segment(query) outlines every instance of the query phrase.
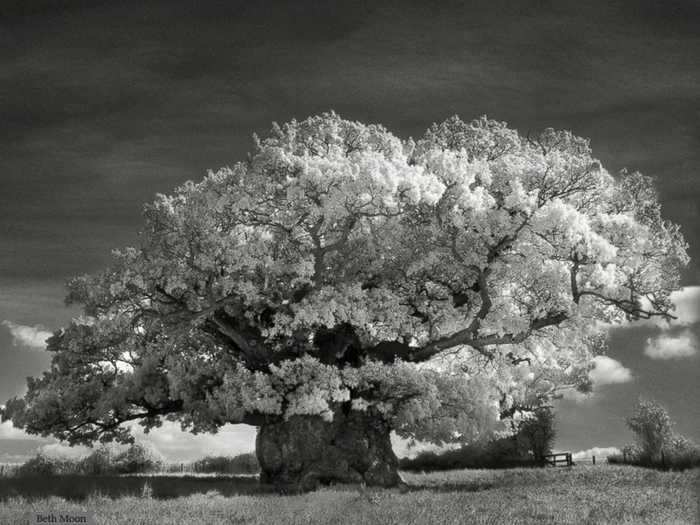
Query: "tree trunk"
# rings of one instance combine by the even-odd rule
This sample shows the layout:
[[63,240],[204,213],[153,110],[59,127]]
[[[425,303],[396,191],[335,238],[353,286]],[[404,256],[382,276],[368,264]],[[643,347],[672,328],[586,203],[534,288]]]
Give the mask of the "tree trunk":
[[402,483],[398,471],[398,461],[391,446],[389,425],[379,417],[363,412],[351,410],[347,412],[337,409],[332,422],[328,422],[317,416],[292,416],[289,420],[264,424],[259,428],[256,441],[256,452],[261,468],[261,482],[273,484],[282,492],[300,492],[314,490],[319,484],[340,483],[365,483],[371,486],[392,487]]

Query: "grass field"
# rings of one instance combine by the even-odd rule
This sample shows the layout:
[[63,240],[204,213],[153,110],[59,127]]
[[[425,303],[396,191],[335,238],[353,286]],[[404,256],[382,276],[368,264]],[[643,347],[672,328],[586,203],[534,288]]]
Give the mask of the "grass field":
[[[530,524],[534,523],[569,524],[609,523],[689,524],[699,523],[698,506],[698,470],[679,472],[662,472],[632,467],[599,465],[552,469],[470,470],[422,474],[403,473],[409,490],[362,490],[358,487],[334,487],[303,495],[281,496],[258,491],[240,478],[193,478],[138,478],[141,484],[148,482],[151,489],[141,490],[141,495],[129,495],[113,498],[96,492],[81,501],[71,501],[55,496],[28,497],[0,492],[0,524],[20,523],[26,511],[69,511],[86,510],[93,513],[99,524],[313,524],[330,523],[353,524]],[[179,492],[190,494],[162,499],[155,488],[162,479],[171,486],[184,479],[188,489]]]

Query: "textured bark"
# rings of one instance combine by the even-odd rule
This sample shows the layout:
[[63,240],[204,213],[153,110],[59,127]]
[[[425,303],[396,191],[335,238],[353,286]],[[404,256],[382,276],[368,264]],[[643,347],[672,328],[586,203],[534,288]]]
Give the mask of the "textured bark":
[[398,472],[398,461],[391,447],[390,428],[381,418],[361,412],[337,410],[331,423],[317,416],[293,416],[287,421],[265,424],[259,428],[256,443],[256,452],[261,468],[261,482],[274,484],[281,492],[300,492],[314,490],[319,484],[340,483],[365,483],[370,486],[395,487],[402,482]]

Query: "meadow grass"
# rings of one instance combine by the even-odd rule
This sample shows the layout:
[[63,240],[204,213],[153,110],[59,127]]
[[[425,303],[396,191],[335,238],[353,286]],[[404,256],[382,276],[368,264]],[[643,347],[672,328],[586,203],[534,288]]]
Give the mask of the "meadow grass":
[[632,467],[599,465],[551,469],[468,470],[422,474],[403,473],[409,490],[362,489],[350,486],[328,487],[309,494],[289,496],[258,494],[226,496],[214,491],[167,499],[150,498],[148,489],[139,496],[109,497],[96,493],[77,503],[53,496],[39,499],[11,495],[0,502],[0,524],[20,523],[26,511],[91,511],[99,524],[152,524],[163,523],[212,524],[323,524],[330,523],[353,524],[526,524],[539,523],[562,524],[698,524],[698,469],[681,472],[662,472]]

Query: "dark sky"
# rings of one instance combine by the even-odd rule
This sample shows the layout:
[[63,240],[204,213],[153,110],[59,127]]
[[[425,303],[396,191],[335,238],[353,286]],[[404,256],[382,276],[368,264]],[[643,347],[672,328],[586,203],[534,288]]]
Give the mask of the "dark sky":
[[[524,133],[549,126],[569,129],[591,139],[594,152],[612,172],[626,166],[657,177],[666,216],[682,225],[694,260],[683,278],[686,286],[700,285],[700,65],[700,4],[697,0],[481,2],[260,2],[108,1],[3,0],[0,11],[0,321],[55,329],[77,313],[62,306],[62,283],[72,275],[96,270],[108,263],[110,250],[135,241],[143,203],[189,179],[200,179],[207,169],[237,162],[251,147],[250,133],[267,131],[271,123],[334,109],[346,118],[382,123],[399,136],[420,136],[428,125],[457,113],[467,120],[483,114],[506,121]],[[698,414],[698,355],[654,360],[643,354],[646,339],[659,334],[648,328],[627,329],[613,339],[610,355],[631,371],[633,381],[602,386],[597,401],[574,402],[562,412],[560,444],[564,448],[621,445],[628,439],[622,419],[639,393],[663,399],[683,431],[700,441]],[[48,361],[41,351],[13,344],[8,323],[0,328],[0,399],[21,391],[25,375],[38,374]],[[697,343],[698,322],[674,329]]]

